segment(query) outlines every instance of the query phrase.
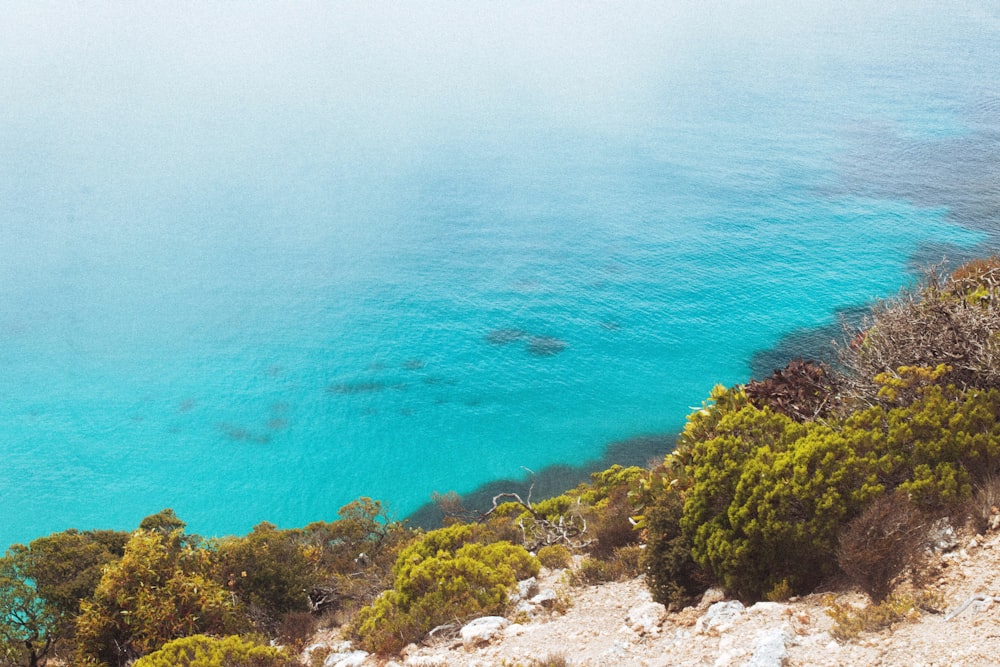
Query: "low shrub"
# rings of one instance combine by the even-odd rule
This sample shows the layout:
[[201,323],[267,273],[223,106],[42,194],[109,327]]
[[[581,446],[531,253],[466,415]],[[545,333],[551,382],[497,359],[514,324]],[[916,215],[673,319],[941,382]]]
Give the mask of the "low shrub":
[[826,614],[833,619],[834,623],[831,633],[837,640],[848,641],[855,639],[863,632],[877,632],[905,621],[918,619],[922,610],[937,611],[944,601],[941,594],[928,591],[912,594],[891,595],[881,602],[863,607],[858,607],[849,603],[837,601],[832,595],[826,599]]
[[262,640],[237,636],[218,638],[201,635],[194,635],[169,642],[160,649],[136,661],[133,667],[296,667],[299,663],[281,649],[266,645]]
[[549,545],[541,548],[537,551],[537,556],[542,566],[552,569],[563,569],[569,567],[572,563],[572,554],[568,548],[562,545]]
[[395,566],[393,588],[359,611],[352,628],[362,647],[370,652],[381,654],[395,653],[407,644],[420,639],[435,627],[449,623],[462,622],[479,616],[504,613],[508,600],[508,594],[518,580],[538,575],[540,562],[522,547],[505,542],[486,544],[469,541],[475,532],[472,526],[455,525],[428,533],[401,551]]
[[878,498],[859,516],[847,524],[840,535],[837,553],[837,563],[852,583],[860,588],[876,603],[882,602],[888,595],[899,578],[909,570],[913,569],[926,551],[928,544],[928,524],[923,514],[916,509],[904,494],[896,493]]

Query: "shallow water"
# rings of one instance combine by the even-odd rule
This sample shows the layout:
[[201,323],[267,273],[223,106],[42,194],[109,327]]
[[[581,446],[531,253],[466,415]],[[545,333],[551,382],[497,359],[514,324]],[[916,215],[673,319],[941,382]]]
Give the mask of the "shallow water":
[[200,534],[244,532],[263,519],[288,527],[335,517],[338,508],[361,494],[383,499],[400,518],[439,492],[463,491],[531,469],[597,460],[609,443],[676,430],[714,384],[743,381],[763,351],[836,320],[836,313],[895,292],[922,262],[996,249],[1000,217],[1000,11],[995,4],[966,2],[873,10],[860,4],[824,9],[717,4],[428,4],[256,5],[235,11],[224,5],[14,5],[0,38],[0,342],[1,544],[71,527],[133,528],[142,517],[169,505]]

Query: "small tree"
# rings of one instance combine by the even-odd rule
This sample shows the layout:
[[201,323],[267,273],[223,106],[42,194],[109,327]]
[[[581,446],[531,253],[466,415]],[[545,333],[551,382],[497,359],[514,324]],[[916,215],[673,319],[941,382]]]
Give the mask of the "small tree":
[[77,664],[117,667],[158,649],[172,639],[200,633],[235,634],[245,627],[231,596],[212,576],[211,553],[185,543],[184,535],[178,529],[168,534],[138,530],[129,538],[123,558],[106,568],[91,600],[85,601],[77,621]]
[[59,614],[39,596],[25,575],[26,563],[24,552],[8,554],[0,560],[0,659],[4,665],[26,665],[30,667],[43,667],[53,643],[58,637],[60,622]]

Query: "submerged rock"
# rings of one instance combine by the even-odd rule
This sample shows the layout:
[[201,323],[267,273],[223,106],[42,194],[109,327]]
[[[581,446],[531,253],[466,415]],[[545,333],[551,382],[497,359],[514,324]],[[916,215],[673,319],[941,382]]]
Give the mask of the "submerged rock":
[[353,382],[333,384],[327,388],[330,393],[347,395],[369,393],[381,391],[386,388],[385,384],[377,381],[361,381],[359,382]]
[[528,352],[535,356],[552,356],[561,353],[567,346],[566,342],[558,338],[543,336],[534,336],[528,340]]
[[485,338],[490,344],[497,345],[507,345],[522,339],[526,336],[525,330],[514,328],[502,328],[490,331]]

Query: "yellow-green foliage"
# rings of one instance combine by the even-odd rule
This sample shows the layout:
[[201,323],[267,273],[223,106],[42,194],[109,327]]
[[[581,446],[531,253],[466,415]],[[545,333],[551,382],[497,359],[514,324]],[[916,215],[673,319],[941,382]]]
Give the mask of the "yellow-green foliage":
[[81,613],[77,619],[77,665],[115,665],[156,650],[170,640],[199,633],[232,634],[240,630],[242,624],[230,594],[212,577],[211,552],[188,545],[180,529],[168,534],[137,530],[126,545],[123,557],[106,568],[92,598],[81,603]]
[[926,591],[913,594],[902,594],[890,596],[880,603],[860,608],[845,602],[838,602],[832,595],[827,600],[826,614],[835,621],[831,632],[838,640],[847,641],[855,639],[863,632],[877,632],[905,621],[919,618],[921,609],[935,609],[941,606],[943,599],[939,593]]
[[194,635],[169,642],[160,649],[136,661],[133,667],[293,667],[299,664],[279,648],[268,646],[258,640],[236,636],[217,638],[201,635]]
[[808,589],[835,569],[834,554],[839,523],[858,514],[864,502],[882,491],[870,460],[856,454],[842,435],[820,424],[800,424],[783,415],[749,406],[723,416],[716,425],[717,437],[693,444],[690,489],[686,496],[681,528],[691,541],[695,561],[713,573],[724,587],[743,597],[758,599],[784,580],[796,590]]
[[510,590],[518,580],[536,575],[540,567],[538,560],[521,547],[505,542],[482,544],[470,541],[475,531],[472,526],[455,525],[428,533],[401,551],[395,566],[393,588],[377,598],[372,605],[362,609],[355,620],[354,630],[366,650],[382,654],[395,652],[439,625],[504,611]]
[[560,569],[569,567],[572,562],[572,555],[569,549],[562,545],[549,545],[539,549],[537,553],[537,557],[542,565],[550,569]]
[[639,536],[630,520],[635,508],[633,500],[634,492],[648,479],[649,471],[638,467],[625,467],[614,465],[609,468],[592,474],[590,481],[562,494],[535,503],[530,511],[521,505],[515,505],[518,515],[509,504],[500,508],[509,516],[514,516],[514,522],[523,530],[525,544],[532,549],[559,542],[572,548],[586,548],[592,555],[608,559],[616,549],[636,542]]
[[[562,516],[575,512],[586,511],[590,513],[598,513],[606,508],[617,491],[629,489],[640,480],[648,476],[648,470],[634,466],[626,467],[616,464],[605,470],[593,473],[590,482],[582,483],[575,488],[557,496],[534,503],[534,510],[549,520],[557,520]],[[519,518],[530,519],[531,515],[520,507],[521,513]]]
[[[684,502],[679,524],[682,537],[690,541],[692,558],[728,590],[747,598],[760,598],[780,584],[796,592],[806,591],[835,570],[836,533],[877,495],[896,489],[908,495],[917,506],[933,508],[961,501],[971,494],[971,484],[997,471],[1000,461],[1000,392],[993,390],[962,390],[919,381],[938,375],[938,368],[925,372],[905,368],[897,376],[914,394],[913,400],[897,406],[880,405],[848,416],[844,421],[798,423],[781,414],[747,405],[736,390],[712,392],[716,402],[691,416],[678,455],[684,463],[684,485],[678,491]],[[659,570],[650,580],[666,579],[684,560],[670,549],[684,548],[670,515],[661,513],[655,526],[646,516],[654,560],[647,559],[648,566]]]
[[953,388],[933,385],[921,388],[918,398],[908,405],[892,408],[876,407],[854,414],[844,423],[843,432],[857,452],[875,457],[879,476],[888,488],[898,488],[909,495],[914,503],[925,508],[939,507],[966,499],[971,495],[972,484],[996,472],[1000,462],[1000,393],[996,390],[970,390],[962,392]]

